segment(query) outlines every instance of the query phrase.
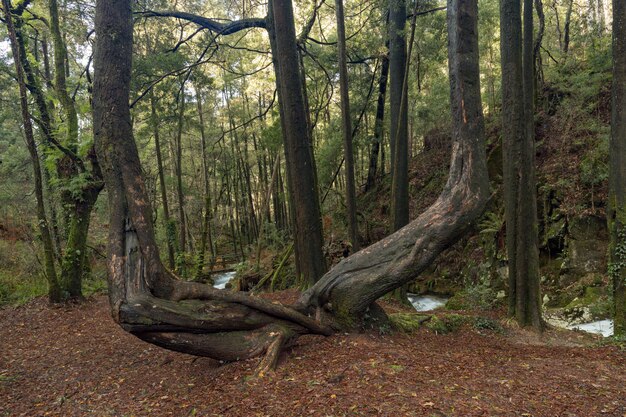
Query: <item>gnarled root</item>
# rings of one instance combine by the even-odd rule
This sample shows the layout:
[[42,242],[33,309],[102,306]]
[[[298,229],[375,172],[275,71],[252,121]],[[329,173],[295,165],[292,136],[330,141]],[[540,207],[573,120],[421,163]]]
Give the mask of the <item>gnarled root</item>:
[[163,332],[155,332],[151,331],[135,333],[140,339],[167,349],[195,355],[208,357],[222,361],[233,361],[251,358],[265,354],[257,367],[255,375],[261,377],[275,369],[282,348],[291,344],[299,337],[300,333],[286,325],[274,324],[269,324],[259,329],[250,331],[238,331],[211,333]]

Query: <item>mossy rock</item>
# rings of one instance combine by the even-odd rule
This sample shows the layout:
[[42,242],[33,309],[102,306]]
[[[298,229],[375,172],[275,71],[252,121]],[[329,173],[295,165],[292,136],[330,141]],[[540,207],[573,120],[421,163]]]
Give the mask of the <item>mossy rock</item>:
[[470,309],[471,307],[468,302],[466,294],[462,292],[459,292],[452,297],[447,301],[445,305],[445,309],[450,310],[463,310]]
[[498,298],[498,293],[493,288],[483,285],[478,285],[471,287],[469,287],[451,297],[444,307],[449,310],[470,310],[474,309],[489,310],[495,307],[499,303],[503,301],[502,299]]
[[435,316],[427,322],[426,327],[432,331],[438,334],[446,334],[451,333],[456,331],[463,325],[467,323],[472,320],[472,318],[465,316],[454,314],[449,314],[441,317]]
[[409,333],[411,333],[418,330],[426,322],[430,320],[434,316],[411,313],[395,313],[388,316],[395,329]]
[[565,308],[566,310],[578,307],[588,307],[598,302],[602,296],[604,292],[603,288],[597,287],[585,287],[582,295],[573,299]]

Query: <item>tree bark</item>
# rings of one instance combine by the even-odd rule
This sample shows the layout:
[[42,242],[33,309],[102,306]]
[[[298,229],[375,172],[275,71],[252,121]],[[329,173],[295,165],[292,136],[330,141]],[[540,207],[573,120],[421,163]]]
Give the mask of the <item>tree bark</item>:
[[543,87],[543,73],[541,51],[542,43],[545,31],[545,15],[543,5],[543,0],[534,0],[535,6],[539,20],[539,26],[534,45],[534,49],[533,53],[534,57],[535,73],[535,97],[537,100],[538,93]]
[[276,77],[284,145],[288,188],[293,215],[292,220],[294,227],[296,263],[297,274],[302,275],[305,284],[310,285],[317,281],[326,270],[326,263],[322,251],[323,241],[321,216],[312,155],[303,94],[301,87],[300,73],[297,68],[298,56],[295,34],[293,11],[291,0],[271,0],[268,6],[268,28]]
[[153,91],[150,92],[151,116],[151,121],[155,143],[155,148],[157,160],[157,169],[158,173],[160,190],[164,214],[164,223],[166,235],[166,242],[168,254],[168,263],[170,270],[174,270],[175,266],[175,255],[178,246],[177,241],[176,232],[170,216],[169,206],[163,161],[161,149],[159,126],[156,110],[156,102]]
[[360,244],[358,234],[358,226],[356,212],[356,198],[354,168],[354,160],[352,138],[352,126],[350,110],[348,82],[348,77],[346,57],[346,42],[343,0],[336,0],[335,4],[338,44],[337,43],[340,81],[342,124],[345,163],[347,216],[349,233],[349,237],[354,251],[360,250]]
[[[132,14],[129,0],[98,0],[96,4],[96,33],[94,91],[94,134],[108,189],[110,218],[108,262],[109,294],[113,318],[126,330],[149,342],[171,349],[226,360],[244,359],[266,353],[257,371],[261,374],[274,367],[279,351],[303,333],[331,334],[330,328],[293,309],[240,293],[218,290],[206,285],[178,280],[161,265],[154,236],[152,212],[145,188],[137,149],[133,138],[128,101],[129,97],[132,50]],[[324,307],[331,322],[346,330],[361,321],[366,310],[371,307],[370,315],[377,313],[374,302],[377,298],[413,279],[442,251],[453,243],[483,212],[489,194],[478,66],[477,0],[448,0],[450,47],[449,52],[451,96],[453,123],[453,153],[449,179],[439,199],[420,217],[393,235],[343,261],[301,297],[298,308],[307,310]]]
[[201,276],[205,261],[206,246],[208,244],[211,255],[209,263],[212,267],[215,255],[212,234],[212,206],[209,173],[207,150],[202,103],[202,97],[198,86],[196,86],[196,98],[198,115],[200,124],[202,163],[204,194],[204,213],[202,225],[201,238],[200,246],[198,252],[198,258],[196,268],[196,279]]
[[614,313],[614,332],[616,336],[626,336],[626,3],[620,0],[613,0],[613,32],[612,36],[613,58],[612,113],[611,128],[609,192],[608,211],[608,222],[610,235],[609,258],[609,275],[612,281],[613,289]]
[[565,17],[564,27],[563,34],[563,38],[562,51],[566,56],[569,50],[570,38],[570,33],[571,17],[573,9],[574,0],[570,0],[568,6]]
[[520,0],[502,0],[500,11],[502,88],[502,118],[503,162],[503,193],[505,209],[506,237],[506,243],[508,262],[508,311],[511,316],[515,316],[516,296],[516,257],[517,224],[516,226],[518,185],[517,181],[519,145],[523,139],[524,132],[522,64],[521,47],[522,40],[521,31],[521,13]]
[[484,210],[489,192],[486,164],[484,128],[480,90],[478,59],[477,16],[477,0],[448,0],[449,62],[451,92],[453,151],[450,172],[446,185],[436,202],[415,220],[395,233],[343,260],[311,288],[304,293],[298,303],[298,309],[310,312],[319,308],[340,328],[359,327],[367,311],[379,297],[413,280],[444,250],[452,244],[477,220]]
[[509,276],[508,281],[508,300],[509,314],[515,317],[521,326],[533,326],[538,332],[542,330],[538,261],[536,205],[536,183],[534,169],[534,83],[533,4],[532,0],[524,0],[524,39],[522,45],[522,26],[520,2],[516,0],[504,0],[501,4],[501,39],[502,85],[503,176],[506,230],[506,240]]
[[371,190],[376,183],[378,159],[383,140],[384,130],[384,119],[385,101],[387,86],[389,67],[388,46],[388,42],[386,42],[387,53],[382,58],[381,71],[378,86],[378,95],[376,113],[374,125],[374,136],[371,147],[368,171],[367,180],[365,188],[365,192]]
[[543,331],[543,322],[541,312],[540,280],[539,271],[537,202],[535,166],[534,101],[535,82],[533,28],[533,0],[524,0],[523,37],[523,80],[524,102],[524,139],[520,147],[520,163],[517,177],[519,181],[517,231],[524,231],[516,236],[517,261],[516,282],[517,287],[516,316],[518,323],[523,326],[531,326],[537,331]]
[[404,0],[390,0],[389,7],[390,71],[390,129],[392,188],[392,211],[393,231],[398,230],[409,222],[408,189],[408,84],[405,80],[407,56],[405,27],[406,21],[406,4]]
[[[185,90],[184,92],[185,83],[182,79],[179,92],[180,96],[178,102],[178,125],[176,139],[176,161],[175,166],[176,184],[179,224],[179,253],[176,257],[182,257],[186,250],[186,226],[184,206],[184,193],[182,179],[182,134],[184,121],[185,101]],[[185,274],[184,259],[178,259],[177,271],[182,274]]]
[[5,20],[7,27],[19,89],[21,113],[24,126],[24,132],[27,145],[33,167],[35,186],[35,193],[37,205],[37,212],[38,226],[42,241],[44,250],[44,273],[48,283],[48,297],[51,302],[58,302],[62,301],[61,289],[57,277],[54,261],[54,248],[45,209],[41,169],[28,106],[27,91],[23,69],[21,64],[20,48],[19,48],[9,0],[2,0]]

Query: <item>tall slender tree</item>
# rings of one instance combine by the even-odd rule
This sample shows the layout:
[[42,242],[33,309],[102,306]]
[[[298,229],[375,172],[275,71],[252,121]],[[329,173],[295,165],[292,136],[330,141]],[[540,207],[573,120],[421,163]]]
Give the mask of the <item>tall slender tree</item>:
[[611,126],[610,159],[608,218],[610,236],[609,257],[609,273],[613,287],[614,313],[614,331],[616,336],[626,336],[626,330],[626,2],[619,0],[613,0],[613,32],[612,36],[613,58],[612,113]]
[[292,71],[291,67],[298,62],[298,54],[296,42],[292,0],[271,0],[268,5],[268,27],[275,70],[285,154],[288,190],[292,198],[292,221],[294,225],[296,266],[297,274],[303,276],[305,284],[310,285],[318,280],[326,270],[326,263],[322,252],[323,240],[318,188],[314,168],[314,160],[311,148],[311,141],[307,121],[300,71]]
[[51,302],[62,302],[61,288],[59,284],[54,261],[54,248],[49,225],[45,209],[42,174],[39,157],[33,131],[33,127],[29,110],[26,84],[19,46],[9,0],[2,0],[5,21],[7,26],[19,90],[21,113],[25,136],[34,172],[35,194],[37,205],[37,213],[38,225],[44,249],[44,273],[48,283],[48,297]]
[[346,45],[345,24],[343,0],[335,0],[335,6],[338,38],[337,47],[339,67],[342,123],[345,165],[347,214],[349,235],[353,250],[356,251],[360,249],[360,245],[358,235],[358,227],[356,211],[356,198],[354,170],[354,160],[352,138],[352,127],[350,109],[348,82],[347,60]]
[[408,85],[405,81],[406,64],[407,60],[406,41],[406,34],[405,30],[407,13],[405,0],[389,0],[389,47],[390,73],[389,77],[390,113],[390,139],[392,183],[392,212],[393,230],[397,230],[407,224],[409,219],[408,186]]
[[509,312],[523,326],[531,326],[540,332],[543,327],[541,312],[538,261],[538,236],[536,206],[536,197],[534,127],[534,110],[533,4],[532,0],[524,0],[524,22],[522,43],[522,30],[521,9],[519,0],[501,0],[502,101],[503,173],[507,252],[509,264],[509,292],[508,296]]

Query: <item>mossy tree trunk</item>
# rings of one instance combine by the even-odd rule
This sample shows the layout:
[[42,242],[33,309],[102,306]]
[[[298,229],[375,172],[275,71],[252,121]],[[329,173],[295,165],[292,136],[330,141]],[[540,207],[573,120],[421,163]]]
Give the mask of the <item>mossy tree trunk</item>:
[[48,284],[48,297],[51,302],[60,302],[62,298],[61,291],[56,272],[54,260],[54,248],[49,225],[46,213],[43,192],[42,172],[38,153],[33,131],[33,127],[29,110],[25,77],[21,62],[20,50],[10,5],[9,0],[2,0],[3,8],[14,62],[19,90],[21,111],[24,133],[34,172],[35,194],[37,205],[37,214],[38,226],[44,249],[44,271]]
[[67,184],[80,175],[85,175],[75,191],[66,190],[61,193],[68,221],[67,228],[68,239],[65,246],[61,262],[61,276],[59,280],[60,297],[52,301],[62,301],[82,298],[82,277],[85,271],[85,259],[87,248],[87,236],[90,214],[96,199],[103,186],[101,174],[95,153],[92,148],[86,158],[81,158],[77,153],[78,128],[77,124],[75,106],[67,91],[65,72],[67,57],[64,44],[60,38],[60,33],[56,3],[50,3],[51,25],[55,42],[55,93],[59,98],[66,115],[67,138],[63,141],[59,140],[49,104],[27,54],[26,41],[21,15],[29,3],[25,2],[13,10],[17,11],[14,28],[16,45],[19,53],[18,57],[29,90],[39,113],[37,121],[47,145],[56,148],[63,156],[57,160],[57,174]]

